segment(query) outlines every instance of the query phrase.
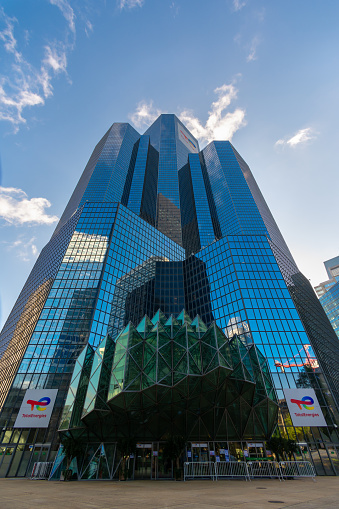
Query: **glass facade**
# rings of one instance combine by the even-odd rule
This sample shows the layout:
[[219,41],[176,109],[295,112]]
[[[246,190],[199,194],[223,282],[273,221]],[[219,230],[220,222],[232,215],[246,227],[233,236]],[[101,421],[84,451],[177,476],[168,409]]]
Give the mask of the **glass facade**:
[[[313,462],[319,474],[338,475],[339,341],[307,279],[300,273],[247,164],[228,141],[213,142],[200,152],[197,141],[174,115],[161,115],[142,136],[128,124],[113,124],[95,148],[52,237],[38,259],[0,335],[0,476],[23,476],[30,472],[33,461],[55,459],[59,445],[59,431],[83,438],[87,450],[77,467],[83,479],[113,478],[119,457],[115,444],[119,436],[134,435],[138,441],[138,453],[134,462],[134,478],[170,478],[173,472],[162,456],[163,441],[169,432],[181,434],[187,439],[187,457],[197,462],[219,446],[240,460],[251,443],[262,443],[255,455],[264,454],[265,442],[274,431],[299,442],[300,456]],[[13,428],[26,389],[59,389],[49,428],[25,429]],[[328,426],[324,427],[294,428],[284,397],[283,388],[314,388]],[[59,454],[55,465],[58,469],[63,460]]]

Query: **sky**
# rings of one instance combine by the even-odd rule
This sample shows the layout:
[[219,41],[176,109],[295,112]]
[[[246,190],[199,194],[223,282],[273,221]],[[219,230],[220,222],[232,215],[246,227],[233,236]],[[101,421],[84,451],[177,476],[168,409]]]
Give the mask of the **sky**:
[[337,193],[339,181],[337,150],[339,135],[339,1],[313,0],[137,0],[0,0],[0,267],[1,327],[7,318],[41,250],[48,241],[96,144],[113,122],[129,122],[142,134],[160,113],[175,113],[199,140],[201,149],[212,139],[229,139],[248,164],[300,269],[314,286],[327,278],[322,262],[339,254]]

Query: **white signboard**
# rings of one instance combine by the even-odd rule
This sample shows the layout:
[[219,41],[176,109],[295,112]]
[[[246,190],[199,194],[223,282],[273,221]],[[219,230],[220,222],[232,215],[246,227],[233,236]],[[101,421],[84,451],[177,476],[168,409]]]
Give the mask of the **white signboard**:
[[306,389],[283,389],[290,414],[294,426],[326,426],[326,422],[316,396],[314,389],[304,388]]
[[180,140],[188,149],[192,152],[198,153],[198,149],[197,142],[193,140],[191,136],[183,127],[178,124],[178,136]]
[[16,428],[48,428],[49,423],[54,405],[58,390],[56,389],[36,389],[38,390],[27,389],[14,426]]

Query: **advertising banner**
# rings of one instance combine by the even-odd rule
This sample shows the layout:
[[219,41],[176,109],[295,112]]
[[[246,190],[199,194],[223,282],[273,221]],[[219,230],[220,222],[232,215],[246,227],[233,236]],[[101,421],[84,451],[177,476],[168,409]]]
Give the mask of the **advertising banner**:
[[54,405],[58,390],[56,389],[36,389],[38,390],[27,389],[25,393],[14,427],[17,428],[48,428],[49,423]]
[[305,426],[326,426],[326,422],[315,393],[314,389],[304,388],[306,389],[283,389],[293,425],[298,427]]

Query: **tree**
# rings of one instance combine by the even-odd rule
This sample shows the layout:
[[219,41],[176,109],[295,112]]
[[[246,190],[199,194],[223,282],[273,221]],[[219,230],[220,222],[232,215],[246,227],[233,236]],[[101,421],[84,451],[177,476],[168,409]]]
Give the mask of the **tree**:
[[281,437],[271,437],[271,439],[267,441],[267,448],[273,452],[276,456],[278,463],[280,460],[280,456],[283,460],[283,458],[285,443],[286,439],[285,439]]
[[280,456],[282,460],[285,452],[288,456],[290,461],[292,460],[293,454],[298,452],[298,446],[295,440],[288,439],[281,437],[272,437],[267,443],[267,448],[271,450],[276,456],[278,461],[280,461]]
[[84,450],[84,444],[75,438],[71,435],[65,435],[61,437],[61,442],[63,449],[63,453],[65,454],[66,462],[66,469],[64,472],[64,480],[66,481],[70,479],[72,474],[70,467],[72,460],[77,457],[82,455]]
[[288,456],[290,461],[292,460],[293,454],[297,453],[299,452],[299,448],[297,444],[294,440],[288,439],[286,440],[285,438],[285,451]]
[[164,457],[172,461],[176,461],[176,465],[175,478],[180,480],[181,475],[180,462],[180,458],[184,450],[186,442],[182,436],[178,435],[170,435],[167,439],[164,445],[163,452]]
[[126,468],[126,462],[131,453],[135,453],[136,447],[136,441],[134,437],[130,437],[126,438],[120,438],[117,443],[117,449],[120,453],[121,457],[121,461],[119,471],[119,480],[126,480],[128,476],[128,472]]

